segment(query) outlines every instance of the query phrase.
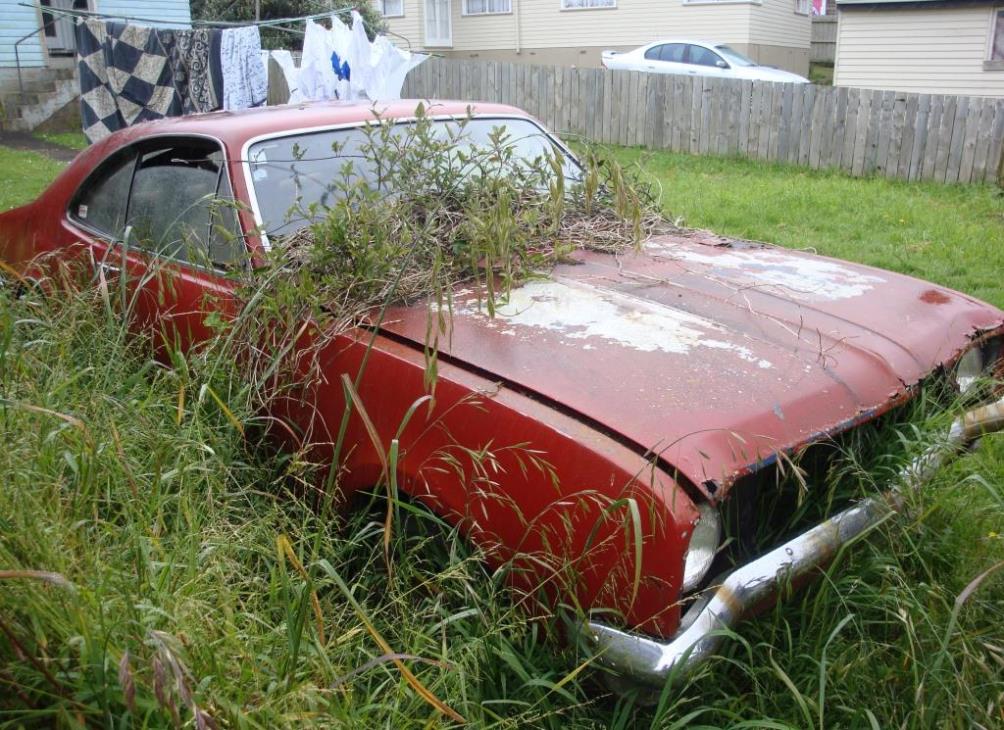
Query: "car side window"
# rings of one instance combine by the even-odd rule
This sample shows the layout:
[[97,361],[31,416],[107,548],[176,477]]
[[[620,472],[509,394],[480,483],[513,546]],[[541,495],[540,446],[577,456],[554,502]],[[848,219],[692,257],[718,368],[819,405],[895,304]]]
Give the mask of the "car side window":
[[121,240],[125,225],[126,210],[136,157],[135,150],[129,149],[114,155],[85,180],[71,202],[69,213],[71,217],[113,240]]
[[663,58],[661,56],[662,49],[666,47],[665,45],[658,45],[648,49],[645,53],[644,56],[646,60],[667,60]]
[[670,44],[665,44],[661,46],[661,60],[667,62],[683,63],[686,49],[685,44],[675,43]]
[[721,59],[717,54],[703,47],[694,45],[689,45],[689,63],[698,65],[709,66],[716,66]]
[[137,246],[163,256],[202,265],[226,266],[238,261],[244,250],[244,244],[237,232],[234,209],[219,197],[232,198],[224,166],[223,155],[217,146],[209,142],[196,144],[187,141],[183,144],[149,148],[140,155],[133,178],[126,222]]

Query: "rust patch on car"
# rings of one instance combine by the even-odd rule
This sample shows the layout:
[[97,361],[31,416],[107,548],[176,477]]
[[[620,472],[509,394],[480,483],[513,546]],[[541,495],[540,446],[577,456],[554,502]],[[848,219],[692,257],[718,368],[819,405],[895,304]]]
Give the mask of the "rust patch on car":
[[920,300],[926,303],[939,305],[940,304],[947,304],[952,300],[949,296],[939,290],[933,289],[929,289],[922,293],[920,297]]

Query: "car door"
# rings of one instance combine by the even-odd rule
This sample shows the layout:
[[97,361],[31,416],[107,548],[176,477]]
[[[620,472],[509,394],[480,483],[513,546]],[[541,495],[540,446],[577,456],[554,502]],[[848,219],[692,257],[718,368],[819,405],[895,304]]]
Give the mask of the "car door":
[[686,51],[686,44],[676,43],[664,43],[650,48],[644,53],[645,63],[645,70],[652,72],[673,74],[688,73],[688,68],[684,63]]
[[233,196],[223,150],[217,142],[193,136],[149,139],[116,152],[85,180],[71,201],[67,219],[91,250],[91,257],[135,324],[153,331],[159,343],[185,348],[211,334],[204,317],[209,310],[233,310],[233,281],[226,275],[230,269],[247,265],[247,249],[231,202]]
[[730,66],[719,54],[705,47],[693,44],[687,44],[687,53],[686,57],[688,73],[723,78],[734,78],[735,75]]

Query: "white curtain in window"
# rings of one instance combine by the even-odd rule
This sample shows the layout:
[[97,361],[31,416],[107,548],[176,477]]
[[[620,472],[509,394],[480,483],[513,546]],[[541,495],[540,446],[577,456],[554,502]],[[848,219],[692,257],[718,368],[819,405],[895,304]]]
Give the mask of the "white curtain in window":
[[452,45],[451,20],[450,16],[451,8],[450,0],[426,0],[425,5],[426,37],[426,43],[432,45]]
[[611,7],[616,7],[616,0],[562,0],[562,9],[592,8]]
[[465,6],[464,12],[468,15],[501,13],[507,13],[511,12],[511,0],[465,0]]

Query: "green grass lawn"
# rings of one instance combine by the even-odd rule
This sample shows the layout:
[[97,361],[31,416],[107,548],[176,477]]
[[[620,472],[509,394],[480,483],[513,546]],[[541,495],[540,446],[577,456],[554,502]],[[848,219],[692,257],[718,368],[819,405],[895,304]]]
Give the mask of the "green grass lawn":
[[82,132],[58,132],[52,133],[36,132],[33,136],[48,142],[72,149],[80,150],[89,145],[89,143]]
[[0,147],[0,212],[33,200],[66,165],[33,152],[16,150]]
[[[450,727],[392,663],[399,656],[427,689],[477,727],[508,728],[963,728],[1004,726],[1004,570],[972,582],[1004,560],[1004,438],[992,437],[939,476],[900,519],[888,521],[809,587],[750,623],[688,684],[667,689],[656,706],[611,694],[574,651],[542,639],[543,628],[513,606],[500,575],[490,574],[455,535],[428,527],[393,533],[394,577],[385,570],[381,514],[326,519],[305,502],[295,480],[306,454],[281,462],[251,452],[237,424],[250,423],[256,411],[234,361],[210,350],[177,357],[165,368],[128,337],[102,288],[59,298],[0,299],[0,727],[197,727],[211,718],[220,727]],[[691,226],[803,248],[920,275],[1001,304],[1003,200],[995,188],[903,185],[738,161],[618,150],[661,184],[665,208]],[[892,469],[880,455],[917,445],[910,423],[875,440],[848,445],[845,479],[861,494]],[[0,150],[0,208],[27,201],[62,167],[36,155]]]
[[663,206],[671,216],[680,217],[689,226],[711,229],[722,234],[769,242],[793,248],[810,248],[821,254],[847,259],[928,279],[1004,307],[1004,190],[991,186],[952,186],[898,182],[879,178],[855,179],[844,175],[752,161],[625,149],[617,151],[621,162],[638,164],[646,177],[661,188]]

